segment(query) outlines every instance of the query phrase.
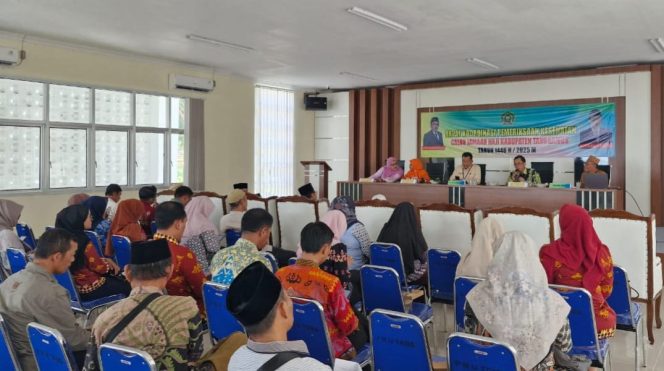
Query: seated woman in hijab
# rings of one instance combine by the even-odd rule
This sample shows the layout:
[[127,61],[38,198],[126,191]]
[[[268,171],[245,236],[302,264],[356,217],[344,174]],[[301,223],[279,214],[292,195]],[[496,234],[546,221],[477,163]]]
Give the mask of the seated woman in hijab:
[[398,164],[396,158],[392,157],[388,157],[386,161],[386,165],[382,167],[375,173],[369,178],[379,182],[390,182],[390,183],[399,181],[402,177],[404,172],[402,168]]
[[113,260],[100,257],[96,249],[85,233],[85,230],[92,228],[92,219],[88,208],[83,205],[73,205],[67,207],[58,213],[56,218],[55,227],[64,229],[74,234],[77,247],[74,260],[69,269],[72,274],[74,282],[82,300],[86,301],[93,300],[116,294],[122,294],[128,297],[131,287],[127,281],[117,276],[121,273],[118,267]]
[[341,237],[341,241],[347,248],[347,253],[353,259],[348,268],[352,271],[359,270],[362,265],[369,263],[371,239],[365,226],[357,219],[355,211],[355,202],[348,196],[338,196],[332,202],[330,208],[334,210],[339,210],[345,215],[347,226],[346,230]]
[[4,279],[11,274],[9,263],[6,253],[7,248],[15,248],[24,251],[24,246],[22,242],[14,231],[14,227],[18,224],[23,208],[23,206],[13,201],[4,199],[0,199],[0,254],[2,261],[0,272]]
[[504,228],[502,223],[494,217],[489,216],[480,222],[479,227],[472,240],[471,249],[461,260],[456,271],[456,276],[466,276],[482,278],[486,278],[488,267],[494,257],[495,253],[499,247],[495,242],[500,239],[504,233]]
[[111,224],[111,222],[107,217],[107,208],[108,198],[99,196],[91,196],[81,204],[89,209],[92,219],[92,225],[91,230],[96,233],[102,246],[105,246]]
[[561,237],[552,243],[543,246],[540,251],[540,259],[547,275],[549,283],[585,288],[592,296],[595,319],[599,339],[605,339],[614,336],[616,325],[616,314],[606,301],[613,289],[613,267],[612,258],[608,247],[601,242],[593,226],[592,220],[586,210],[576,205],[567,204],[561,208],[559,214],[559,220],[561,231]]
[[219,235],[216,227],[210,219],[210,215],[214,212],[215,206],[208,196],[198,196],[193,198],[185,205],[185,210],[187,217],[187,223],[181,240],[183,245],[191,249],[194,253],[205,275],[209,275],[209,263],[216,252],[219,251],[222,243],[223,237]]
[[112,244],[112,235],[119,235],[127,237],[132,242],[143,241],[147,239],[146,235],[143,230],[140,224],[140,220],[144,212],[144,207],[141,201],[134,199],[129,199],[119,202],[106,242],[105,255],[108,257],[114,257],[114,248]]
[[406,276],[408,282],[414,282],[419,280],[426,281],[427,261],[427,253],[428,247],[421,230],[421,227],[417,218],[415,208],[411,203],[403,202],[396,206],[390,218],[381,230],[377,242],[392,243],[400,246]]
[[431,179],[427,171],[425,170],[421,160],[417,159],[411,159],[410,162],[410,168],[403,178],[404,179],[415,179],[419,183],[430,183]]
[[557,368],[553,354],[564,354],[572,348],[571,333],[567,319],[570,307],[560,295],[549,288],[545,271],[538,262],[537,247],[532,239],[521,232],[506,232],[497,243],[499,247],[488,269],[488,279],[479,283],[468,293],[464,320],[465,332],[493,338],[511,345],[515,348],[519,364],[522,370],[549,371]]

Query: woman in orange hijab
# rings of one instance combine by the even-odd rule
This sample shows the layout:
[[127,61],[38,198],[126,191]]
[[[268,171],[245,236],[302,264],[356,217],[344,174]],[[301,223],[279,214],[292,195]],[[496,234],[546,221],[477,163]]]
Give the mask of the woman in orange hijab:
[[430,177],[427,171],[425,170],[421,160],[417,159],[411,159],[410,162],[410,169],[403,178],[406,179],[416,179],[418,183],[430,183]]
[[142,241],[146,240],[147,238],[139,222],[145,211],[143,204],[141,201],[134,199],[128,199],[120,202],[111,225],[105,249],[105,255],[109,257],[114,256],[114,251],[111,235],[121,235],[127,237],[131,242]]

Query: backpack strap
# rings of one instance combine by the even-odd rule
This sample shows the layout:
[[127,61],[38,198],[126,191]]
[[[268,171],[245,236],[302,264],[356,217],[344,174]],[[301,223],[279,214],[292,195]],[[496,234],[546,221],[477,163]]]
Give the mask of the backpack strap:
[[285,364],[294,359],[299,358],[303,358],[308,356],[306,354],[294,351],[286,351],[282,352],[279,352],[260,367],[256,371],[275,371]]
[[118,323],[112,328],[103,340],[103,343],[111,343],[127,325],[135,319],[139,313],[145,309],[150,303],[162,295],[158,293],[152,293],[145,298],[130,312]]

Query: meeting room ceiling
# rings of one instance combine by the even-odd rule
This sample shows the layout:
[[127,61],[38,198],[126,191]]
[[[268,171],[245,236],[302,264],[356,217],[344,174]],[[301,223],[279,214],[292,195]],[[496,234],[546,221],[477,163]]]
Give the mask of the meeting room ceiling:
[[[246,77],[260,83],[299,88],[342,88],[396,84],[406,82],[511,74],[520,72],[558,70],[586,67],[664,61],[664,44],[660,53],[648,39],[664,38],[664,0],[369,0],[104,0],[0,0],[0,30],[45,39],[56,40],[213,67],[219,72]],[[397,31],[369,21],[348,12],[351,7],[360,7],[402,24],[407,30]],[[250,48],[245,50],[189,39],[186,35],[197,35]],[[467,62],[468,58],[477,58],[495,65],[497,69]]]

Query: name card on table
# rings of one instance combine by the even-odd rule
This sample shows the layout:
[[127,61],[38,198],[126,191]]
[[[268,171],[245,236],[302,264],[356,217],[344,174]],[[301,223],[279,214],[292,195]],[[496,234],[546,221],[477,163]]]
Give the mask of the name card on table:
[[508,187],[524,188],[529,186],[527,182],[514,182],[510,181],[509,183],[508,181]]
[[556,189],[569,189],[573,188],[571,183],[550,183],[549,186],[549,188]]
[[464,180],[449,180],[447,184],[451,186],[464,186],[466,185],[466,181]]

